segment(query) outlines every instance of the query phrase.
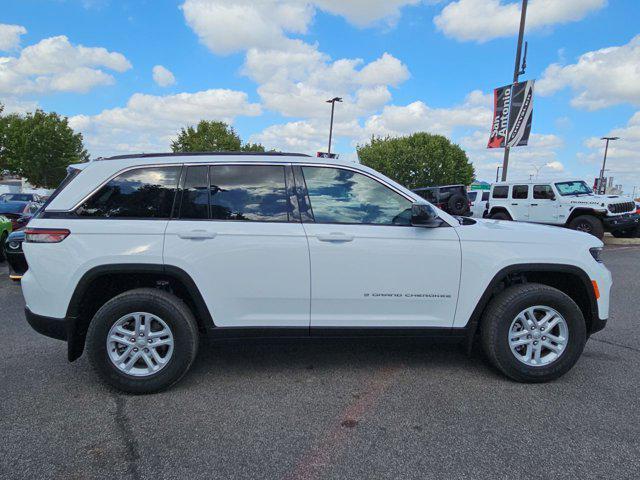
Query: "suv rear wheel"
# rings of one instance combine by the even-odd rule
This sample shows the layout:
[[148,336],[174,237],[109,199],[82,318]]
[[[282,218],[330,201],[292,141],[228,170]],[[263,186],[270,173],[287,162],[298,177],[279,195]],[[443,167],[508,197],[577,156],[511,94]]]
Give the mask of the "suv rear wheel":
[[103,381],[115,388],[126,392],[139,394],[156,392],[170,387],[182,378],[194,361],[198,346],[198,332],[196,322],[189,308],[177,297],[167,292],[149,288],[130,290],[110,300],[98,310],[91,323],[87,335],[87,346],[91,364]]
[[506,220],[511,221],[512,219],[508,213],[504,212],[498,212],[493,214],[489,217],[492,219],[501,220]]
[[601,240],[604,238],[604,227],[600,219],[592,215],[581,215],[574,218],[569,224],[569,228],[579,231],[585,232],[595,236]]
[[494,298],[486,309],[481,326],[481,334],[483,349],[492,364],[507,376],[517,381],[534,383],[550,381],[559,377],[572,368],[582,353],[586,340],[586,326],[581,310],[570,297],[557,289],[544,285],[531,283],[509,287]]

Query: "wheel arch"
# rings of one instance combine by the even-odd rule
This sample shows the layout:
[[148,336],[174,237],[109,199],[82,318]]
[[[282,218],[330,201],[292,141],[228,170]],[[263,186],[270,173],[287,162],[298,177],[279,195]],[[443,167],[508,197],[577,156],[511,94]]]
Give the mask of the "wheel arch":
[[76,286],[68,307],[66,316],[68,324],[67,331],[68,357],[69,361],[74,361],[83,354],[87,330],[90,323],[97,310],[109,300],[119,294],[135,288],[150,287],[168,290],[186,303],[192,311],[202,332],[214,327],[213,319],[201,293],[193,280],[187,272],[175,266],[155,264],[111,264],[92,268],[84,274]]
[[499,213],[506,213],[512,220],[514,217],[510,210],[505,206],[497,206],[495,207],[491,207],[489,211],[488,217],[490,217],[494,214]]
[[594,210],[595,209],[584,207],[577,207],[577,208],[572,209],[565,223],[567,225],[578,216],[587,215],[593,216],[597,218],[602,218],[603,214]]
[[467,324],[467,350],[471,350],[475,336],[485,310],[493,297],[509,286],[520,283],[539,283],[556,288],[566,294],[575,301],[582,311],[585,320],[587,332],[591,333],[598,320],[598,308],[597,301],[589,275],[582,269],[574,265],[558,264],[517,264],[508,266],[497,272],[483,293],[475,307]]

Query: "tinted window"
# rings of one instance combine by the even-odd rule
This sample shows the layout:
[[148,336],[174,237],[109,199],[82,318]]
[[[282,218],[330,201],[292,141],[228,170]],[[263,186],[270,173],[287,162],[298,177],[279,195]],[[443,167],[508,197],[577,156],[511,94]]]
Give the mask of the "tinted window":
[[411,202],[379,182],[364,175],[345,169],[318,167],[302,167],[308,191],[315,222],[330,223],[352,223],[394,225],[409,225],[411,216]]
[[466,193],[469,199],[469,201],[474,202],[476,201],[476,198],[478,194],[478,192],[471,191]]
[[490,192],[488,191],[483,191],[482,196],[482,201],[487,201],[489,200],[489,196]]
[[515,199],[527,199],[528,197],[528,185],[514,185],[512,191],[512,198]]
[[208,172],[209,166],[204,166],[198,166],[188,167],[186,172],[179,217],[185,219],[209,219],[209,185]]
[[551,185],[535,185],[533,188],[533,199],[554,199],[555,197]]
[[8,202],[0,205],[0,213],[12,213],[16,214],[23,213],[28,204],[21,202]]
[[88,200],[77,209],[77,214],[82,216],[116,218],[169,218],[170,216],[181,167],[148,167],[128,171],[119,175],[110,181]]
[[506,199],[508,196],[509,187],[507,186],[495,186],[493,190],[493,198],[497,198],[502,199],[502,198]]
[[286,191],[285,172],[283,166],[236,165],[230,166],[211,166],[210,172],[211,192],[210,190],[211,218],[215,220],[242,220],[246,221],[285,222],[289,220],[291,210]]

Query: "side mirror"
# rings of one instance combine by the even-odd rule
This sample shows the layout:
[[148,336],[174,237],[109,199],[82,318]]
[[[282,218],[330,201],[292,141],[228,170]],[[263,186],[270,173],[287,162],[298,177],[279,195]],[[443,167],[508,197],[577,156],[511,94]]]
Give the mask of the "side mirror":
[[440,225],[439,219],[435,209],[431,205],[424,203],[413,203],[411,211],[411,226],[428,227],[436,227]]

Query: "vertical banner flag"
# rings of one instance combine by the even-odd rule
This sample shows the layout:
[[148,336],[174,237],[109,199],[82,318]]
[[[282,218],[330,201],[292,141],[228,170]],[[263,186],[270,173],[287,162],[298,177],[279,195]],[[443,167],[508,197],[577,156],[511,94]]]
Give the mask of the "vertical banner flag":
[[531,130],[532,120],[534,80],[523,82],[494,89],[494,112],[492,129],[487,148],[499,148],[521,146],[527,145]]

